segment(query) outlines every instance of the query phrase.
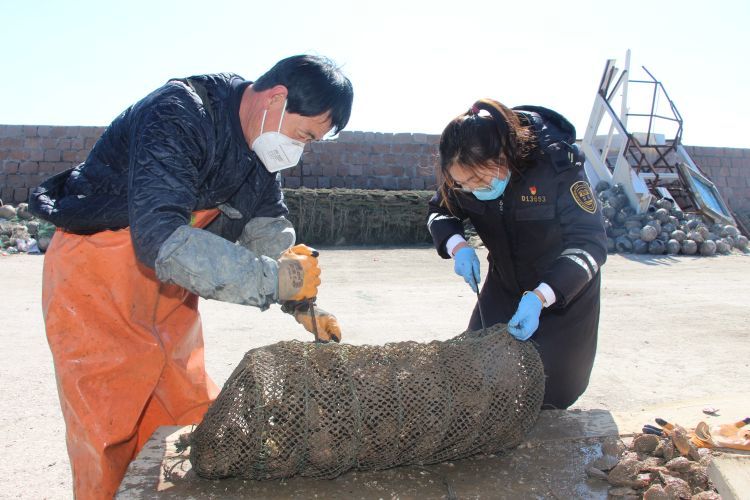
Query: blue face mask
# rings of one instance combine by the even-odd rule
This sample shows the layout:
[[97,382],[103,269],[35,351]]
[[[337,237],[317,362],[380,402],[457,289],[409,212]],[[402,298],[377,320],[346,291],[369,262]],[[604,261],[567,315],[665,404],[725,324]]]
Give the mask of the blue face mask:
[[495,176],[491,181],[489,187],[479,189],[470,191],[476,198],[482,201],[488,201],[497,199],[502,195],[510,179],[510,170],[504,179],[500,179]]

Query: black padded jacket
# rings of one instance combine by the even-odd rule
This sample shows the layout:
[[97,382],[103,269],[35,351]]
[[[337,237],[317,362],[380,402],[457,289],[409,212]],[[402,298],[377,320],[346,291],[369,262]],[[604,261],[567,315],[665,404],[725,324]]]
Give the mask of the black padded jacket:
[[87,234],[129,227],[136,255],[143,264],[153,268],[160,246],[180,226],[189,224],[192,211],[222,206],[224,212],[206,229],[235,242],[247,221],[254,217],[279,217],[287,214],[278,176],[268,172],[248,146],[241,129],[238,111],[242,94],[251,82],[233,74],[214,74],[171,80],[124,111],[108,126],[83,163],[48,179],[31,192],[29,202],[31,212],[69,232]]
[[502,285],[510,296],[520,298],[522,292],[533,289],[542,281],[552,286],[557,298],[554,308],[566,307],[598,276],[599,267],[606,261],[606,238],[600,208],[587,182],[583,167],[583,156],[575,145],[575,129],[565,118],[553,111],[542,107],[525,106],[514,109],[523,122],[531,125],[537,138],[532,165],[518,175],[513,175],[502,197],[498,200],[481,201],[469,193],[451,191],[449,200],[452,210],[445,207],[440,191],[430,200],[428,226],[439,254],[444,258],[450,258],[445,249],[446,241],[454,234],[464,235],[463,220],[470,219],[488,250],[492,269],[498,271]]

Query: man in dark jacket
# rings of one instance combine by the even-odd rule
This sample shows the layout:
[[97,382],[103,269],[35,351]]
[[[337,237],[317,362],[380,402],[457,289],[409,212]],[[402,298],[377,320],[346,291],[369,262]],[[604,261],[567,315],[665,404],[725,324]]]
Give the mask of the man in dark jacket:
[[328,59],[310,56],[294,56],[281,61],[253,83],[233,74],[204,75],[170,81],[121,113],[107,128],[84,163],[44,181],[29,197],[32,213],[59,226],[45,257],[43,304],[48,339],[54,359],[77,498],[112,497],[129,463],[157,426],[197,423],[218,391],[205,372],[202,335],[197,307],[197,296],[265,308],[280,302],[303,326],[323,339],[339,340],[341,335],[335,317],[317,308],[315,323],[305,307],[317,294],[320,273],[315,251],[303,245],[294,246],[295,236],[282,195],[278,172],[299,162],[305,143],[343,129],[349,119],[353,95],[351,83]]
[[489,252],[487,278],[479,298],[481,307],[475,307],[468,328],[474,330],[497,323],[508,324],[508,332],[520,340],[533,340],[540,354],[546,374],[545,407],[567,408],[583,393],[588,384],[596,350],[600,297],[600,268],[606,260],[606,240],[602,217],[583,170],[583,157],[575,146],[575,129],[565,118],[552,110],[531,106],[509,109],[495,101],[484,99],[477,102],[470,111],[454,119],[443,132],[440,145],[442,187],[430,201],[428,226],[440,257],[455,259],[455,270],[476,292],[480,279],[480,265],[475,252],[464,240],[464,219],[471,222]]

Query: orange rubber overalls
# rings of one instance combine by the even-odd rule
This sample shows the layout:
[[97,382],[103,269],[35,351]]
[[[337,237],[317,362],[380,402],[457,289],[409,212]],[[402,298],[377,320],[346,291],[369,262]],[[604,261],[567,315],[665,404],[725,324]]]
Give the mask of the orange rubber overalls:
[[[205,372],[203,339],[197,296],[176,285],[167,285],[158,281],[153,270],[137,261],[132,244],[128,228],[89,235],[77,235],[57,230],[46,253],[43,278],[43,309],[48,340],[53,357],[61,406],[66,425],[66,438],[77,500],[113,498],[129,464],[157,427],[164,425],[186,425],[200,422],[208,406],[218,393],[218,388]],[[218,209],[194,213],[194,227],[205,227],[218,213]]]

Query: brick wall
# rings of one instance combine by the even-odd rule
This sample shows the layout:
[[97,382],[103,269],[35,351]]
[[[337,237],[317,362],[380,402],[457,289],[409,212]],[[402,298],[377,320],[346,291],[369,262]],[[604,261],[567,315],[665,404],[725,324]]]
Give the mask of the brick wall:
[[[304,152],[301,165],[283,172],[285,187],[294,188],[302,186],[313,188],[345,187],[350,188],[399,190],[430,189],[435,187],[434,167],[436,163],[438,135],[401,133],[344,132],[336,140],[310,144]],[[89,151],[105,127],[10,125],[0,125],[0,198],[7,203],[17,203],[26,200],[29,189],[37,185],[44,179],[84,160]],[[736,210],[750,210],[750,149],[722,148],[687,146],[687,151],[716,184],[730,206]]]
[[402,133],[348,132],[341,132],[337,140],[313,143],[307,147],[300,165],[283,173],[285,187],[333,188],[337,187],[371,189],[402,190],[416,190],[431,189],[436,186],[434,170],[436,159],[439,136],[435,135]]
[[686,150],[693,160],[708,176],[715,184],[730,207],[736,210],[750,210],[750,149],[706,147],[686,146]]
[[29,190],[51,175],[62,171],[84,160],[98,138],[104,132],[104,127],[60,126],[14,125],[0,125],[0,198],[6,203],[18,203],[27,200]]

